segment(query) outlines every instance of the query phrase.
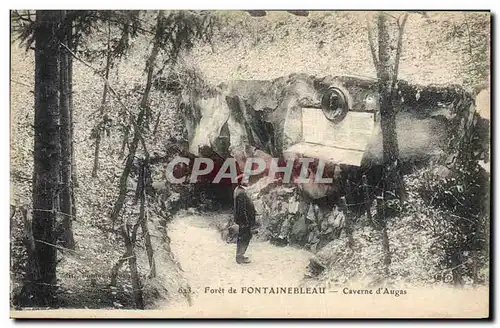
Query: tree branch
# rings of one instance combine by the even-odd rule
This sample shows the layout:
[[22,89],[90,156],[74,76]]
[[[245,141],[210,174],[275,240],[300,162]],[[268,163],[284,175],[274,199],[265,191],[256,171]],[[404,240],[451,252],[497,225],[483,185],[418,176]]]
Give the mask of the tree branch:
[[387,12],[383,11],[382,13],[388,16],[389,17],[393,18],[394,19],[397,21],[399,21],[399,17],[396,17],[392,15]]
[[30,85],[26,83],[18,81],[11,79],[10,80],[11,82],[27,87],[31,89],[32,90],[29,90],[30,93],[34,93],[33,88],[34,90],[33,86]]
[[41,240],[35,239],[34,241],[36,242],[45,244],[64,251],[69,251],[75,254],[78,254],[78,252],[74,250],[57,245]]
[[134,256],[129,256],[128,252],[125,252],[125,253],[117,262],[113,267],[111,271],[111,274],[110,285],[116,287],[117,283],[117,279],[119,271],[119,270],[124,263],[128,260],[132,258]]
[[46,212],[51,213],[58,214],[69,217],[74,218],[75,218],[75,216],[62,212],[58,211],[54,209],[50,210],[44,209],[32,209],[32,211]]
[[17,18],[23,21],[25,21],[30,23],[34,23],[34,22],[31,18],[31,16],[35,16],[35,14],[31,14],[29,11],[25,14],[21,14],[16,10],[11,10],[12,14],[16,16],[15,18]]
[[368,38],[369,44],[373,62],[375,66],[377,76],[378,78],[379,72],[379,62],[378,58],[377,53],[373,39],[372,29],[369,18],[367,18],[367,22]]
[[[78,57],[68,46],[61,42],[60,45],[64,47],[71,55],[73,57],[92,70],[94,74],[98,76],[105,81],[106,85],[107,85],[108,89],[111,93],[117,100],[123,110],[133,117],[134,115],[127,107],[122,101],[120,97],[115,90],[111,85],[108,79],[97,69],[84,60]],[[143,145],[145,144],[142,133],[142,129],[138,126],[135,120],[131,120],[131,121],[138,133],[140,140]]]
[[397,82],[399,67],[400,58],[402,51],[402,45],[404,29],[408,17],[408,13],[406,12],[403,17],[401,24],[400,25],[399,18],[397,22],[398,24],[398,38],[397,47],[396,51],[397,51],[396,55],[394,71],[393,79],[393,83]]

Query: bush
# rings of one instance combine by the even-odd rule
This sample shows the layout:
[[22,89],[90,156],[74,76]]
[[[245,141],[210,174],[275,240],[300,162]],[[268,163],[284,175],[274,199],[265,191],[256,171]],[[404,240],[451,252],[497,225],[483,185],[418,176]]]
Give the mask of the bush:
[[464,283],[463,279],[471,279],[476,282],[486,279],[486,277],[479,277],[480,268],[488,265],[488,221],[488,193],[489,179],[487,173],[477,164],[472,167],[458,167],[452,171],[443,166],[431,165],[425,168],[405,177],[408,196],[405,211],[409,214],[428,216],[424,223],[431,229],[434,250],[443,254],[439,264],[443,270],[453,271],[453,281],[457,284]]

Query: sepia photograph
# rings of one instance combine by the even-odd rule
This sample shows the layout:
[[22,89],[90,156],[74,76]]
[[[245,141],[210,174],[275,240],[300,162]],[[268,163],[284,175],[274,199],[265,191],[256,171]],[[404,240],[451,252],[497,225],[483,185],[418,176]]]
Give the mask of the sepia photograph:
[[440,319],[491,319],[491,145],[491,12],[486,10],[451,11],[237,10],[48,10],[12,9],[10,13],[10,268],[10,318],[135,318],[207,318]]

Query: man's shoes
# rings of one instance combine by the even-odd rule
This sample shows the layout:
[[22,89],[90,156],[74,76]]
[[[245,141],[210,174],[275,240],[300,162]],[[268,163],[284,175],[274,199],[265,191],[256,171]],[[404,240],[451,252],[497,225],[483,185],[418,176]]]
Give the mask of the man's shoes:
[[251,263],[251,262],[248,257],[244,256],[237,256],[236,258],[236,262],[239,264],[246,264]]

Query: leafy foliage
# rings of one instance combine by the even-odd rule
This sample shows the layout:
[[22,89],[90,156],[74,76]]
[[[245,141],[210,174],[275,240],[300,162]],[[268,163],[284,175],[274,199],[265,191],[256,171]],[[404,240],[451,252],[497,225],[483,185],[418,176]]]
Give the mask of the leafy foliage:
[[478,254],[478,261],[476,265],[482,267],[487,266],[488,256],[487,252],[489,223],[489,202],[488,191],[489,179],[485,171],[477,165],[472,171],[458,168],[452,172],[445,169],[441,166],[432,166],[407,177],[410,197],[406,205],[409,212],[426,212],[432,220],[428,222],[435,239],[435,246],[443,252],[440,265],[444,268],[452,268],[456,266],[453,262],[455,255],[460,258],[459,264],[463,264],[466,270],[465,275],[472,279],[473,265],[470,257],[474,251]]
[[473,85],[482,83],[489,78],[490,72],[490,17],[486,15],[482,15],[475,13],[463,13],[463,22],[452,22],[442,37],[444,41],[453,41],[461,44],[461,49],[463,53],[464,63],[468,73],[463,80],[466,85]]
[[[117,40],[113,51],[117,57],[124,55],[127,52],[129,39],[136,36],[140,28],[141,30],[140,22],[139,11],[131,10],[104,11],[102,10],[67,10],[65,19],[60,28],[61,31],[67,30],[67,27],[73,26],[75,30],[74,39],[76,45],[85,42],[88,37],[101,28],[103,22],[112,24],[120,29],[121,33],[121,37]],[[36,11],[25,10],[21,11],[15,10],[11,10],[11,22],[14,32],[27,49],[31,47],[34,41],[34,31],[36,27],[36,21],[31,18],[35,16]]]
[[26,50],[30,49],[30,48],[34,41],[34,35],[35,21],[31,18],[36,16],[33,11],[27,10],[13,10],[10,12],[11,26],[11,30],[15,36],[19,39],[21,43],[24,43]]
[[160,23],[157,28],[161,32],[156,36],[159,37],[160,46],[163,50],[165,55],[165,62],[174,63],[178,60],[180,53],[184,51],[190,51],[197,42],[207,43],[211,42],[214,33],[219,26],[217,17],[210,11],[198,11],[184,10],[182,11],[175,11],[169,12]]

